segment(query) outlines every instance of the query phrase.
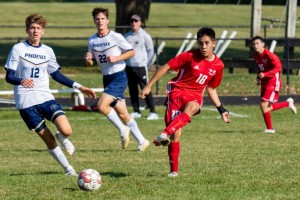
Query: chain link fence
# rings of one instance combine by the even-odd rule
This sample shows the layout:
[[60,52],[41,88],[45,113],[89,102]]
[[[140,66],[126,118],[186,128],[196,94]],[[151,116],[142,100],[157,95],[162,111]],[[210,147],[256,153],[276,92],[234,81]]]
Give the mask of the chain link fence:
[[[153,36],[153,42],[155,46],[156,54],[156,59],[153,60],[153,67],[159,67],[178,54],[189,49],[193,49],[197,48],[197,45],[194,33],[199,29],[195,27],[167,27],[166,30],[169,30],[169,37],[161,37]],[[87,50],[87,37],[56,37],[58,38],[51,37],[51,38],[42,38],[43,43],[52,47],[56,55],[59,64],[64,67],[79,67],[86,66],[83,57]],[[230,72],[234,72],[234,68],[248,68],[251,73],[255,68],[252,58],[252,54],[250,46],[250,38],[238,38],[228,39],[228,35],[225,39],[221,38],[217,38],[217,42],[223,41],[223,44],[228,44],[220,56],[224,62],[226,67]],[[298,50],[300,45],[300,39],[294,38],[290,39],[281,37],[266,37],[266,43],[269,47],[272,40],[277,40],[277,45],[274,51],[280,58],[283,62],[283,68],[298,69],[300,62],[300,51]],[[12,38],[0,38],[0,65],[4,66],[8,55],[13,45],[18,42],[26,40],[24,38],[10,37]],[[220,27],[214,27],[217,33],[221,33],[224,28]],[[155,35],[154,32],[155,27],[149,30],[147,27],[147,31],[152,35]],[[181,31],[180,35],[184,37],[174,37],[178,31]],[[231,27],[225,27],[229,33],[234,29]],[[185,38],[186,32],[190,32],[190,38]],[[240,27],[239,33],[240,32],[244,31],[245,27]],[[269,32],[268,36],[272,36]]]

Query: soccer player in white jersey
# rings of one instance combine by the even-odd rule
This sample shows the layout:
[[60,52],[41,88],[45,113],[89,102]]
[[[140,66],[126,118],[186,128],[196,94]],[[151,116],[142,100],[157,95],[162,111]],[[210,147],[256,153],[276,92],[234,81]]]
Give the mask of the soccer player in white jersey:
[[121,34],[115,32],[108,29],[109,19],[109,10],[105,8],[94,8],[92,12],[93,19],[97,29],[97,33],[88,38],[88,51],[84,56],[87,65],[92,66],[95,59],[103,75],[104,92],[101,95],[97,105],[98,110],[108,118],[110,122],[118,128],[121,140],[122,148],[126,149],[130,141],[129,137],[130,131],[138,143],[138,151],[144,151],[149,146],[149,142],[143,135],[139,129],[136,121],[132,118],[128,112],[125,100],[124,93],[127,86],[127,77],[125,71],[125,60],[136,55],[132,47]]
[[56,138],[70,155],[73,155],[75,148],[68,138],[72,133],[72,129],[66,116],[62,108],[55,100],[49,89],[49,74],[56,81],[66,86],[75,88],[95,99],[96,95],[94,91],[77,83],[60,73],[60,67],[57,62],[53,49],[41,43],[41,38],[44,33],[44,29],[47,23],[46,19],[42,16],[38,14],[31,14],[26,19],[26,32],[29,38],[25,41],[14,45],[9,55],[5,65],[6,73],[6,81],[14,86],[14,96],[16,104],[16,109],[18,109],[21,116],[29,129],[34,131],[39,135],[46,145],[49,152],[54,159],[64,168],[66,175],[77,176],[76,172],[73,167],[69,164],[67,159],[61,149],[57,144],[53,135],[46,125],[45,119],[53,122],[57,129]]

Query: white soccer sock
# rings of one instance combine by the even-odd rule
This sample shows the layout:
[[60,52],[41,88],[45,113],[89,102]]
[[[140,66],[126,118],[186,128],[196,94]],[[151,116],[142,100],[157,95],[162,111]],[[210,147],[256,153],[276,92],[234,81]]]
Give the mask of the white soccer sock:
[[48,151],[53,158],[63,167],[65,171],[68,171],[68,169],[70,166],[66,157],[59,146],[58,146],[52,150],[47,149],[49,150]]
[[125,127],[125,126],[119,117],[116,112],[112,107],[110,113],[106,116],[111,123],[116,127],[119,129],[119,132],[120,134],[124,131]]
[[138,127],[138,126],[135,120],[133,119],[135,118],[131,118],[131,119],[127,124],[127,125],[130,129],[132,134],[136,140],[137,140],[139,145],[143,144],[143,143],[145,139]]

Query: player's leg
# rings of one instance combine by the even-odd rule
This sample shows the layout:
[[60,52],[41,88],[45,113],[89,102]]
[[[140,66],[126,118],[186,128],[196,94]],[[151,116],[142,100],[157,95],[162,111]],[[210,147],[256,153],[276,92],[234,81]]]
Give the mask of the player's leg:
[[[125,99],[121,99],[123,100],[118,101],[114,108],[124,123],[129,127],[131,132],[134,137],[138,142],[138,148],[140,151],[141,147],[142,146],[146,146],[146,148],[147,148],[149,144],[149,141],[146,139],[145,138],[141,132],[134,118],[131,117],[128,112],[126,104]],[[146,145],[147,143],[148,145]]]
[[131,113],[131,115],[133,118],[141,118],[141,115],[139,107],[139,96],[138,83],[137,81],[138,77],[135,69],[139,67],[126,67],[126,72],[128,80],[128,86],[130,98],[131,104],[133,108],[133,111],[135,112]]
[[55,134],[56,138],[68,153],[69,155],[73,155],[75,151],[75,148],[71,141],[70,141],[68,137],[72,135],[72,129],[70,124],[66,116],[67,115],[60,115],[54,120],[54,124],[56,125],[58,131]]
[[185,125],[191,121],[191,116],[192,116],[198,112],[199,112],[200,108],[199,104],[198,103],[194,101],[191,101],[187,103],[184,108],[184,111],[177,115],[166,128],[164,131],[166,134],[170,135],[180,128],[184,127]]
[[275,131],[272,126],[271,111],[272,109],[269,102],[267,101],[261,101],[260,106],[263,116],[266,127],[265,133],[275,133]]
[[272,108],[271,103],[276,102],[277,102],[279,97],[279,93],[273,89],[275,88],[273,87],[262,87],[261,90],[261,101],[260,106],[263,116],[266,127],[265,131],[263,132],[268,133],[275,133],[275,130],[273,129],[271,115]]
[[48,150],[48,151],[53,158],[62,166],[65,171],[66,175],[75,176],[77,176],[76,172],[72,166],[69,163],[66,157],[59,146],[56,143],[55,139],[50,130],[46,127],[44,129],[37,132],[38,134],[47,146]]
[[68,138],[68,137],[72,135],[72,129],[70,124],[62,108],[56,101],[52,100],[39,105],[38,106],[42,114],[47,120],[51,121],[55,124],[58,131],[55,133],[57,139],[68,153],[69,155],[73,155],[75,151],[75,147],[74,146]]
[[174,177],[178,176],[178,172],[179,172],[178,168],[179,162],[180,146],[180,142],[181,132],[182,129],[180,128],[173,134],[170,137],[171,142],[170,143],[168,146],[168,152],[170,167],[170,173],[167,175],[170,177]]
[[297,113],[297,109],[294,104],[294,100],[292,98],[288,98],[286,101],[274,103],[272,105],[272,111],[274,111],[284,108],[290,108],[293,113],[295,114]]
[[[111,95],[104,93],[103,93],[100,98],[97,105],[98,110],[106,116],[107,118],[119,131],[120,136],[121,140],[122,147],[123,149],[127,148],[128,145],[130,141],[129,137],[130,131],[130,130],[128,127],[124,125],[114,108],[119,102],[117,102],[121,100],[118,100],[114,99]],[[114,105],[111,104],[113,103]]]
[[33,130],[39,135],[46,145],[49,152],[55,159],[64,169],[66,171],[67,175],[76,175],[76,173],[72,166],[70,166],[65,156],[59,146],[58,146],[54,137],[50,131],[46,126],[44,119],[44,116],[40,113],[39,112],[37,106],[34,106],[27,108],[19,111],[22,118],[30,130]]

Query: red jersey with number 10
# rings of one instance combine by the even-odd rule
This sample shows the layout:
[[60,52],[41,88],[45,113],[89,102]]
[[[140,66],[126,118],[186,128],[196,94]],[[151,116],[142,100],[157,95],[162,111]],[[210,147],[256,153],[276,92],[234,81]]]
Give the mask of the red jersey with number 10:
[[180,97],[180,95],[187,92],[192,93],[199,95],[199,97],[203,98],[203,94],[207,85],[216,89],[220,84],[222,80],[222,77],[224,66],[223,62],[215,55],[215,59],[212,61],[207,61],[201,54],[200,50],[198,48],[197,50],[193,50],[185,52],[172,59],[167,63],[171,69],[178,72],[177,76],[172,79],[168,82],[168,86],[167,91],[173,98]]

